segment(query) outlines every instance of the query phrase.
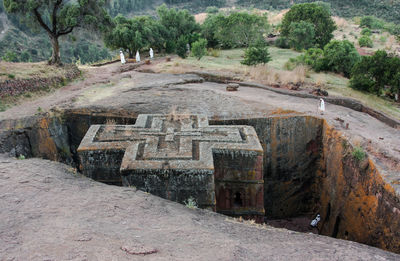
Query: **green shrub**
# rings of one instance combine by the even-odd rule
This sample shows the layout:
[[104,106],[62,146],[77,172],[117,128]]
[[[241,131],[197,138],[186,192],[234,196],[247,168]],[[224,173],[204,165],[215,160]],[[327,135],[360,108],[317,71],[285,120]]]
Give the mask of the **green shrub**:
[[360,56],[353,44],[347,40],[340,41],[334,40],[327,44],[324,48],[324,54],[323,61],[321,65],[322,66],[321,70],[330,71],[338,73],[343,73],[346,77],[350,76],[353,66],[360,60]]
[[9,74],[7,75],[9,79],[15,79],[15,75],[13,74]]
[[314,69],[317,72],[322,70],[323,68],[323,62],[324,52],[322,49],[316,48],[309,48],[311,49],[307,50],[305,54],[298,57],[299,58],[294,58],[297,60],[298,64],[302,64],[307,65]]
[[368,36],[364,35],[358,39],[358,44],[359,42],[360,47],[368,47],[372,48],[373,47],[373,43],[371,38]]
[[353,149],[352,156],[359,162],[363,161],[366,157],[366,153],[364,151],[361,147],[356,147]]
[[372,33],[370,29],[368,28],[363,28],[361,32],[361,35],[370,36],[372,35]]
[[213,14],[218,13],[219,10],[218,7],[214,6],[210,6],[206,8],[206,13]]
[[207,44],[207,40],[205,39],[199,39],[199,40],[193,43],[192,46],[192,52],[193,56],[197,58],[199,60],[204,56],[207,54],[207,48],[206,50]]
[[372,16],[365,16],[361,18],[360,22],[360,26],[362,27],[366,27],[372,29],[383,29],[385,25],[385,22],[381,20],[376,17]]
[[311,48],[307,50],[305,54],[298,57],[291,62],[295,62],[298,64],[302,64],[310,66],[313,69],[318,72],[321,71],[330,71],[338,73],[342,73],[346,76],[350,76],[351,71],[354,65],[360,60],[360,56],[357,51],[353,44],[347,40],[340,41],[338,40],[333,40],[328,44],[324,47],[324,51],[318,48]]
[[272,60],[267,46],[255,46],[253,47],[249,47],[249,48],[245,50],[244,60],[240,62],[242,63],[242,64],[250,66],[260,64],[265,64]]
[[276,47],[286,49],[290,48],[288,41],[289,40],[285,37],[278,37],[280,38],[276,39],[275,44]]
[[378,95],[382,94],[384,92],[388,92],[389,96],[393,96],[400,93],[400,58],[394,56],[390,56],[383,50],[379,50],[372,56],[365,56],[356,64],[352,70],[350,82],[350,87],[359,90],[374,93]]
[[12,51],[7,51],[3,57],[2,56],[2,60],[6,61],[7,62],[18,62],[19,60],[16,53]]
[[188,42],[187,37],[183,36],[180,36],[176,44],[176,52],[180,58],[185,59],[187,56],[187,46]]

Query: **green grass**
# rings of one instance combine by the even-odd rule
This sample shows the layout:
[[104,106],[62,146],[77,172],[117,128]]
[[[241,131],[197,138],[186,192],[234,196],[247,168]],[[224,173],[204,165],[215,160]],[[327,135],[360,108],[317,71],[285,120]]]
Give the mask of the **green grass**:
[[289,49],[283,49],[275,47],[269,47],[269,51],[272,58],[272,61],[269,62],[268,65],[276,69],[284,69],[284,65],[288,62],[290,58],[295,58],[302,54],[302,53]]
[[[220,50],[219,57],[207,56],[203,57],[199,62],[195,57],[189,57],[185,59],[177,58],[170,62],[165,63],[161,65],[166,69],[173,67],[178,67],[182,65],[186,66],[190,66],[194,68],[200,69],[215,70],[221,70],[242,71],[247,69],[248,67],[240,63],[243,59],[244,53],[244,49],[233,49],[229,50]],[[269,47],[270,54],[273,60],[267,64],[272,67],[278,69],[283,69],[285,64],[290,58],[294,58],[300,55],[301,53],[288,49],[282,49],[274,47]]]
[[65,74],[65,69],[62,67],[51,66],[44,62],[38,63],[18,63],[0,62],[0,82],[5,80],[14,79],[28,79],[41,77],[45,78],[49,77],[62,76]]
[[364,151],[361,147],[355,147],[353,150],[352,155],[354,158],[355,159],[359,162],[363,161],[366,157],[366,153]]

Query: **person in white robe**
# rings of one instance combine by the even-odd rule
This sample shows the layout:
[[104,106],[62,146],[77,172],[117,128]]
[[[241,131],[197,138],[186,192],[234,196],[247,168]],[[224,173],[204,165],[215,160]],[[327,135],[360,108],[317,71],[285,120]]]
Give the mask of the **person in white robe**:
[[154,52],[152,48],[150,48],[149,55],[150,55],[150,59],[153,59],[154,57]]
[[126,62],[125,57],[122,51],[120,51],[121,64],[125,64]]
[[310,226],[314,227],[318,227],[317,226],[321,219],[320,214],[318,214],[315,219],[312,220],[310,224]]
[[137,51],[136,56],[136,62],[140,62],[141,61],[139,51]]
[[320,99],[318,109],[319,113],[322,115],[324,114],[325,110],[325,103],[323,99],[321,97]]

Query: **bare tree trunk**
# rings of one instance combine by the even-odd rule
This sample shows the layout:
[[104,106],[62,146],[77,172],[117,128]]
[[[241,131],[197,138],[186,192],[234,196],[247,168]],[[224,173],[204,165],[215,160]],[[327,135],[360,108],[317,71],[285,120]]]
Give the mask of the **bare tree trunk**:
[[55,37],[51,35],[50,38],[52,46],[52,56],[48,63],[51,65],[55,65],[59,66],[62,65],[60,55],[60,48],[59,44],[58,37]]

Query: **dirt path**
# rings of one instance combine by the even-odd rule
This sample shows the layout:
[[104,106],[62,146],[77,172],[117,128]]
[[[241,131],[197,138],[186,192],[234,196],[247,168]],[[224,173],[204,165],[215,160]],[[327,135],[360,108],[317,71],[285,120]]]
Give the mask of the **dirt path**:
[[283,229],[240,223],[228,217],[204,210],[193,210],[181,205],[129,188],[110,186],[95,182],[74,173],[65,165],[40,159],[18,160],[0,156],[0,260],[24,261],[29,260],[150,260],[379,260],[399,260],[400,256],[389,252],[352,242],[311,234],[299,233]]

